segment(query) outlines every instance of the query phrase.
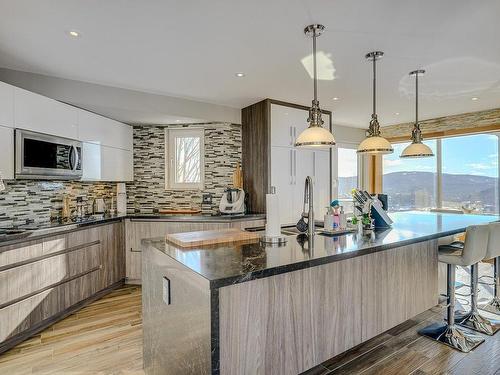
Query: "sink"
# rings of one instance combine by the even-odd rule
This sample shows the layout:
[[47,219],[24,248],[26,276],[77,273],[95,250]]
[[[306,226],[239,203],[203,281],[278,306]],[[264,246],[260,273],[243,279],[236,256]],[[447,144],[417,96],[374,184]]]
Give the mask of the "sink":
[[[282,227],[281,232],[284,235],[295,235],[304,234],[307,232],[301,232],[294,226],[290,226],[288,227]],[[315,231],[322,228],[322,226],[319,226],[316,222]]]

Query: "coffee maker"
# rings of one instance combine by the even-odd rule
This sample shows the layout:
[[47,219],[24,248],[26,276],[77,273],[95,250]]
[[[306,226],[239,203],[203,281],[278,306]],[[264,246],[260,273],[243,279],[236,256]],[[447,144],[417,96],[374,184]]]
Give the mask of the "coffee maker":
[[222,215],[240,215],[245,213],[245,193],[243,189],[236,188],[232,188],[228,187],[224,192],[221,198],[219,205],[219,210]]

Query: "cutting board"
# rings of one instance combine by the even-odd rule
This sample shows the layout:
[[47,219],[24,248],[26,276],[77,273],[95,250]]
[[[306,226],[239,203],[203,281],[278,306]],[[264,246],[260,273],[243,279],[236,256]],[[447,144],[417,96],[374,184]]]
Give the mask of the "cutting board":
[[260,238],[260,234],[253,232],[249,232],[236,228],[232,228],[230,229],[199,231],[170,234],[166,235],[167,240],[181,247],[196,247],[216,244],[236,242],[244,241],[247,242],[257,242]]

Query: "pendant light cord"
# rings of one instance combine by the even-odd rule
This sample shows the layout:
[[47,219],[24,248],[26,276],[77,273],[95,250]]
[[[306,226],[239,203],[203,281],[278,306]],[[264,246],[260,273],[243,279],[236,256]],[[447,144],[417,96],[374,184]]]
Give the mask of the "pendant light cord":
[[372,112],[374,116],[376,113],[376,57],[374,53],[373,58],[373,112]]
[[418,83],[418,78],[419,74],[417,71],[416,76],[416,82],[415,80],[416,86],[416,106],[415,104],[416,112],[416,118],[415,125],[419,130],[418,113],[418,102],[419,98]]

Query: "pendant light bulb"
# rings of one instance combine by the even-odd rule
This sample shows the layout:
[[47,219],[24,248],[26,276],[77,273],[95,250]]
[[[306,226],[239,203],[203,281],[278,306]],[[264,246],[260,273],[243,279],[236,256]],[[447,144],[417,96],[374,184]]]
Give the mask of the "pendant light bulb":
[[322,119],[322,114],[317,97],[316,46],[316,38],[321,35],[324,30],[324,26],[319,24],[308,25],[304,30],[304,32],[307,36],[311,36],[313,41],[313,63],[314,99],[312,100],[312,104],[309,110],[309,116],[307,120],[309,124],[307,129],[302,132],[297,138],[295,144],[296,147],[319,147],[317,148],[331,147],[335,145],[335,140],[333,134],[322,126],[324,122]]
[[423,138],[422,137],[420,126],[418,119],[418,76],[424,74],[426,70],[419,69],[421,70],[416,70],[409,73],[410,76],[415,76],[416,94],[416,103],[415,101],[416,117],[411,137],[412,141],[411,144],[406,147],[403,151],[400,156],[402,158],[419,158],[430,157],[434,156],[434,154],[430,147],[422,143]]
[[393,148],[388,140],[380,136],[380,126],[378,121],[378,117],[376,113],[376,61],[382,57],[384,53],[380,51],[369,52],[365,57],[366,59],[372,61],[373,65],[373,110],[369,126],[367,138],[361,142],[357,149],[357,153],[364,154],[389,154],[393,152]]

